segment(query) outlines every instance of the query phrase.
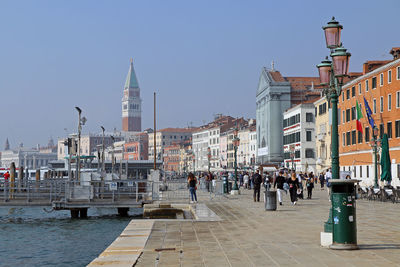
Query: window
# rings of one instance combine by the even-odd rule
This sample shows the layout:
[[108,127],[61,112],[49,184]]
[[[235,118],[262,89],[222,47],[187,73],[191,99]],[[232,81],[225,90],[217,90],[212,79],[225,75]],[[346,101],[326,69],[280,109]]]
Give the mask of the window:
[[376,99],[373,99],[373,113],[376,114]]
[[400,121],[396,121],[395,124],[395,136],[396,138],[400,137]]
[[380,138],[382,138],[384,133],[384,124],[380,124],[379,126],[379,130]]
[[372,89],[376,89],[377,85],[377,80],[376,82],[377,78],[375,77],[373,77],[372,80]]
[[306,113],[306,122],[313,122],[313,114],[311,113]]
[[383,113],[384,105],[383,100],[383,96],[381,96],[380,99],[380,112]]
[[345,139],[345,133],[343,133],[342,136],[342,146],[343,146],[347,145],[345,143],[346,140]]
[[317,112],[318,108],[316,106],[315,109],[314,116],[317,117]]
[[355,120],[356,118],[356,109],[357,108],[353,107],[351,109],[351,120]]
[[387,125],[387,132],[388,138],[392,138],[392,122],[388,122]]
[[355,165],[353,169],[354,177],[358,176],[357,175],[356,169],[357,169]]
[[349,99],[350,97],[350,89],[347,89],[346,92],[346,99]]
[[369,82],[367,79],[365,82],[365,91],[368,92],[369,90]]
[[388,72],[388,83],[391,83],[392,81],[392,72],[390,69]]
[[392,98],[391,94],[388,94],[388,111],[391,111],[392,107]]
[[346,122],[349,122],[350,120],[350,109],[346,109]]
[[398,67],[397,68],[397,80],[400,80],[400,66]]
[[352,141],[351,139],[352,144],[351,142],[352,145],[356,144],[356,132],[354,129],[351,133],[351,137]]
[[362,166],[359,166],[359,172],[361,178],[362,176]]
[[363,133],[362,132],[358,131],[358,143],[362,143],[363,139]]
[[345,115],[345,111],[343,109],[343,125],[345,122],[345,117],[346,119]]
[[350,132],[347,132],[346,135],[346,145],[349,146],[350,144],[350,140],[351,142],[350,137]]
[[314,158],[314,150],[312,149],[307,149],[305,150],[306,158]]
[[365,127],[365,141],[366,143],[370,141],[370,134],[369,127]]
[[369,166],[366,166],[366,177],[369,178]]
[[306,131],[306,141],[312,141],[312,131]]
[[359,96],[360,95],[362,94],[362,87],[360,82],[358,85]]
[[383,73],[381,73],[380,76],[380,86],[383,86],[383,80],[384,76],[383,78]]
[[356,92],[355,87],[354,85],[351,90],[352,94],[352,97],[355,97],[355,90]]
[[400,108],[400,91],[397,91],[396,94],[396,108]]

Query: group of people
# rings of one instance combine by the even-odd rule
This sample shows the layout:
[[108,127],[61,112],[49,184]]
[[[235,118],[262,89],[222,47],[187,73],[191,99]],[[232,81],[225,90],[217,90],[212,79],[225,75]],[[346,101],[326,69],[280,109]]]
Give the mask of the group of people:
[[[254,189],[253,198],[254,202],[260,202],[260,195],[261,187],[264,183],[265,188],[268,190],[273,187],[276,188],[279,204],[282,205],[282,195],[284,191],[287,195],[288,191],[292,205],[296,205],[298,199],[304,199],[304,191],[307,190],[307,199],[312,199],[313,190],[316,184],[320,183],[321,190],[324,190],[325,183],[329,191],[330,187],[330,180],[332,176],[330,169],[315,176],[313,172],[306,173],[290,171],[282,169],[272,175],[268,174],[262,175],[257,168],[256,172],[250,175],[247,171],[239,174],[239,185],[246,189]],[[188,186],[192,202],[197,202],[197,197],[196,193],[198,181],[193,173],[189,173],[188,178]],[[201,175],[205,182],[206,188],[210,193],[211,183],[214,178],[213,173],[209,172]]]

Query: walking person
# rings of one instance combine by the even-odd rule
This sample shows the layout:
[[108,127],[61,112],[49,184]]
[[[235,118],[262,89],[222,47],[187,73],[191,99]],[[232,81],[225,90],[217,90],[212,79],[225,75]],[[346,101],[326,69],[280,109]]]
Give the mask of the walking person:
[[289,189],[291,201],[292,205],[296,205],[297,201],[297,190],[299,187],[299,183],[295,173],[292,173],[291,177],[287,182],[289,186]]
[[247,188],[245,189],[249,188],[249,176],[247,172],[246,172],[243,178],[244,182],[244,188]]
[[254,202],[259,202],[260,200],[260,189],[262,182],[262,178],[260,174],[259,175],[259,170],[256,170],[256,172],[253,176],[252,178],[253,180],[253,184],[254,192],[253,196]]
[[188,176],[188,181],[189,189],[191,197],[191,203],[196,202],[197,202],[197,197],[196,192],[197,188],[196,183],[197,185],[197,180],[193,174],[193,173],[190,172]]
[[309,175],[309,176],[306,182],[308,196],[307,199],[311,199],[312,197],[312,191],[314,187],[314,177],[312,171]]
[[282,191],[284,191],[284,190],[283,186],[286,180],[285,179],[283,176],[283,171],[279,171],[278,175],[275,180],[274,183],[274,188],[277,188],[277,193],[278,197],[279,205],[282,205]]
[[325,179],[327,187],[328,193],[329,201],[332,201],[330,200],[331,190],[331,183],[330,183],[332,178],[332,174],[330,169],[328,169],[325,175]]
[[319,176],[320,183],[321,187],[321,190],[324,190],[324,185],[325,181],[324,177],[324,173],[322,172]]

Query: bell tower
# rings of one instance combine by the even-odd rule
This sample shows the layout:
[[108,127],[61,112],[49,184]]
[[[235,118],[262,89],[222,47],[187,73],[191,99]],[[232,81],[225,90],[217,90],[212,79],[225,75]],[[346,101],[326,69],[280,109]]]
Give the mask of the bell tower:
[[123,93],[122,104],[122,131],[128,131],[141,132],[141,111],[142,113],[141,105],[140,90],[135,72],[133,65],[133,61],[131,58],[129,71],[126,80]]

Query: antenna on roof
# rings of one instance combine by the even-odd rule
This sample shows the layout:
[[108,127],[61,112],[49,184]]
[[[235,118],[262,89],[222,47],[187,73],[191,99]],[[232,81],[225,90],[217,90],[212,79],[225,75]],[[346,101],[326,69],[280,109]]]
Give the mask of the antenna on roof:
[[314,82],[312,80],[311,90],[314,90]]
[[271,66],[271,71],[274,71],[274,64],[275,64],[273,60],[272,59]]

